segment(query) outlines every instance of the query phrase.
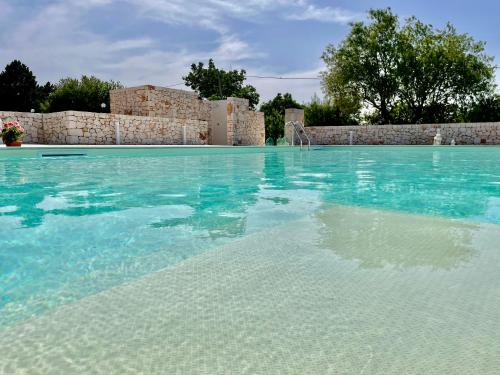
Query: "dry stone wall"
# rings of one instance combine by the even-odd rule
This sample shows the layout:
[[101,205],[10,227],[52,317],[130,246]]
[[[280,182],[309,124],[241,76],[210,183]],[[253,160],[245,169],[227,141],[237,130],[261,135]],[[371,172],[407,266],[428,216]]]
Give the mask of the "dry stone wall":
[[134,116],[107,114],[86,112],[69,111],[47,115],[50,119],[44,125],[45,144],[87,144],[108,145],[117,144],[117,127],[120,135],[120,144],[137,144],[141,145],[156,144],[183,144],[183,127],[186,126],[186,144],[207,144],[208,130],[208,125],[206,121],[152,117]]
[[230,97],[227,100],[227,145],[265,145],[265,133],[264,114],[261,112],[256,112],[249,110],[249,103],[248,99]]
[[456,144],[467,145],[481,144],[494,145],[500,144],[500,123],[459,123],[457,124],[431,124],[409,125],[382,125],[360,126],[337,126],[315,127],[305,127],[306,131],[310,138],[312,143],[320,145],[345,145],[349,144],[350,138],[350,131],[352,135],[353,144],[360,145],[375,145],[379,144],[392,145],[431,145],[439,128],[442,136],[442,144],[450,144],[453,138]]
[[[472,145],[477,144],[500,145],[500,122],[491,122],[487,123],[459,123],[437,124],[395,125],[374,125],[352,126],[309,126],[304,129],[314,145],[350,145],[351,136],[353,145],[431,145],[439,128],[442,138],[442,144],[450,144],[453,139],[457,145]],[[291,108],[285,111],[285,122],[292,121],[304,122],[304,110]]]
[[110,109],[112,114],[119,114],[139,116],[175,118],[209,121],[210,117],[211,107],[210,102],[206,100],[200,99],[196,93],[192,92],[149,85],[142,86],[115,90],[110,91]]
[[120,144],[134,144],[145,145],[152,144],[179,145],[184,143],[183,129],[186,128],[186,144],[203,145],[208,143],[208,121],[152,117],[117,115],[100,113],[69,111],[46,114],[39,114],[8,112],[0,112],[0,116],[4,121],[13,120],[18,120],[26,131],[23,141],[27,143],[58,144],[78,145],[79,144],[112,145],[116,144],[117,124],[119,125],[120,139]]

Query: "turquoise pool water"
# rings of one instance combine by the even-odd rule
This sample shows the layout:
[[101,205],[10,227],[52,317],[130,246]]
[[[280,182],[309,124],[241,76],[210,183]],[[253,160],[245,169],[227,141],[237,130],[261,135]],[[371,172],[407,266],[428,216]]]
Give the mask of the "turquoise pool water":
[[124,283],[158,270],[178,264],[207,250],[273,227],[297,220],[337,204],[363,207],[483,223],[500,224],[500,147],[461,147],[324,147],[308,152],[285,148],[197,149],[161,148],[127,149],[84,149],[85,157],[42,157],[49,149],[0,150],[0,326],[6,326],[50,311],[57,307]]

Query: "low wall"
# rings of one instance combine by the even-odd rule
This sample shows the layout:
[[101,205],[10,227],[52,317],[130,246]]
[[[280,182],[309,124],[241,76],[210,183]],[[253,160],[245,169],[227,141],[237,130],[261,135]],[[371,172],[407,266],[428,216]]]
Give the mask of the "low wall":
[[0,112],[0,117],[11,120],[15,119],[19,121],[26,131],[24,143],[59,144],[85,144],[108,145],[116,144],[116,125],[119,124],[120,138],[120,144],[137,144],[141,145],[156,144],[183,144],[183,127],[186,126],[186,144],[192,144],[201,145],[208,144],[208,122],[199,120],[135,116],[120,115],[88,112],[67,111],[58,113],[42,114],[36,114],[12,112]]
[[353,144],[364,145],[375,145],[379,144],[394,145],[429,145],[433,143],[433,139],[438,129],[440,129],[442,137],[442,144],[449,144],[453,138],[457,144],[468,145],[479,144],[500,145],[500,122],[495,123],[471,123],[404,125],[380,125],[358,126],[341,126],[307,127],[305,129],[313,144],[324,145],[344,145],[349,144],[350,132],[353,131]]

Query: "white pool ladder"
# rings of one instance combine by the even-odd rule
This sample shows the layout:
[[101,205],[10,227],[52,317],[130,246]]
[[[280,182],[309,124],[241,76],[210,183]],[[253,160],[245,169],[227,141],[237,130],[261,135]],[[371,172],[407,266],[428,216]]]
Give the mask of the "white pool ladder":
[[302,123],[297,121],[290,121],[285,124],[285,134],[286,132],[287,127],[291,127],[292,128],[291,137],[291,145],[295,147],[295,136],[296,134],[300,142],[300,148],[302,151],[303,147],[303,142],[301,134],[305,136],[307,143],[308,150],[310,150],[310,146],[311,144],[309,136],[308,136]]

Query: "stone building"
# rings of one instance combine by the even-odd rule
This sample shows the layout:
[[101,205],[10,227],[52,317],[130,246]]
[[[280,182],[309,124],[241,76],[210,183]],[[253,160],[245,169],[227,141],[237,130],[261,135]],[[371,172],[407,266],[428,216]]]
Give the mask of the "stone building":
[[19,121],[26,130],[24,143],[82,145],[86,144],[105,145],[123,144],[152,145],[264,145],[265,139],[264,114],[250,110],[248,100],[239,98],[231,98],[221,101],[211,101],[200,99],[196,93],[180,90],[147,85],[110,91],[110,113],[100,113],[68,111],[47,114],[15,112],[0,112],[0,118]]

